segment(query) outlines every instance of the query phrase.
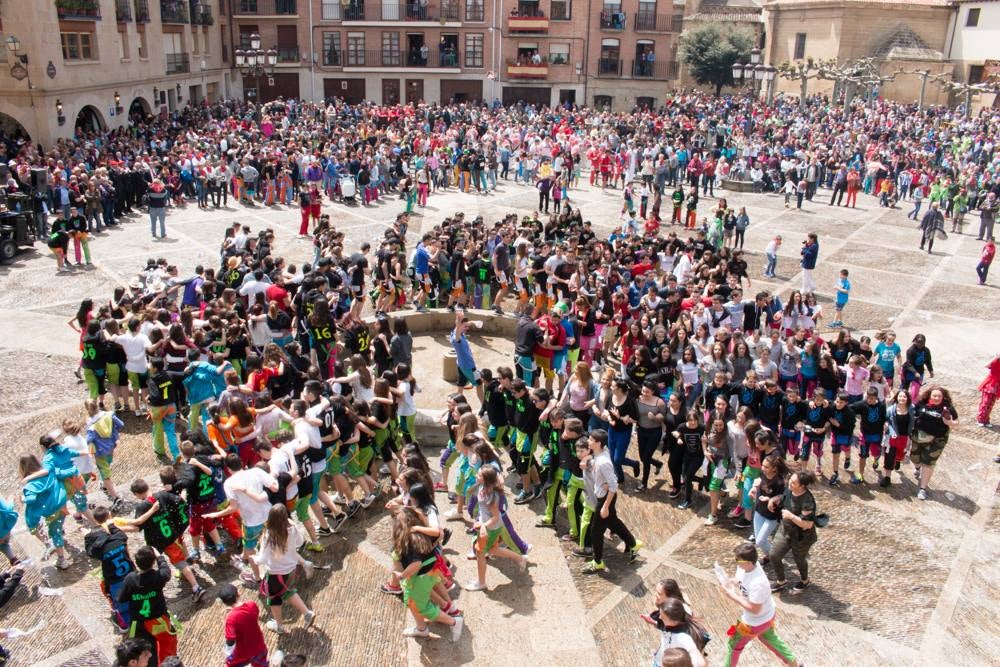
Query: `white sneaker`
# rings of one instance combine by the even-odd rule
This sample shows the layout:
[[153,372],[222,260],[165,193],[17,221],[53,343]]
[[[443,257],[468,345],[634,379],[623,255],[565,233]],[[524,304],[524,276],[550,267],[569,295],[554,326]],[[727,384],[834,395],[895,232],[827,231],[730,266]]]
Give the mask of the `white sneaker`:
[[456,508],[452,508],[452,509],[445,513],[446,519],[450,521],[459,521],[463,520],[463,513]]
[[275,651],[271,655],[269,663],[269,667],[281,667],[281,664],[284,662],[285,654],[281,649]]
[[486,590],[487,586],[477,580],[467,583],[465,589],[471,592],[476,592]]
[[369,508],[376,498],[375,494],[372,493],[367,495],[360,501],[363,508]]
[[265,623],[265,627],[278,635],[282,635],[287,633],[286,629],[275,619],[270,619]]
[[414,627],[410,627],[403,630],[403,636],[407,637],[416,638],[426,638],[430,636],[429,629],[426,627],[422,628]]
[[343,495],[338,492],[332,496],[333,502],[340,505],[346,505],[347,502]]
[[923,501],[927,500],[928,496],[927,491],[924,489],[919,489],[918,492],[917,497],[918,499]]
[[303,617],[303,627],[307,629],[311,626],[314,620],[315,616],[315,611],[310,610],[305,613]]
[[303,561],[303,568],[306,579],[310,579],[313,575],[315,570],[314,562],[307,560]]
[[451,629],[451,638],[453,642],[457,642],[461,636],[464,626],[464,619],[460,616],[454,617],[455,622]]

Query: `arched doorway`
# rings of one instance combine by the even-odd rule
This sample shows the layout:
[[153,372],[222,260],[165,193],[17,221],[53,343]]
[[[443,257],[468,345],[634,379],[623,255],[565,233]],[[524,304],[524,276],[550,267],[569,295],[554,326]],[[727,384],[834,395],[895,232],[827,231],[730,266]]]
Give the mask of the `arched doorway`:
[[31,139],[30,136],[22,124],[15,118],[7,114],[0,112],[0,142],[9,148],[15,147],[20,143],[30,143]]
[[75,122],[75,128],[78,133],[96,132],[100,132],[104,130],[106,126],[100,113],[94,106],[88,105],[80,109]]
[[131,103],[128,112],[128,117],[131,122],[141,121],[151,114],[150,104],[142,97],[136,97]]

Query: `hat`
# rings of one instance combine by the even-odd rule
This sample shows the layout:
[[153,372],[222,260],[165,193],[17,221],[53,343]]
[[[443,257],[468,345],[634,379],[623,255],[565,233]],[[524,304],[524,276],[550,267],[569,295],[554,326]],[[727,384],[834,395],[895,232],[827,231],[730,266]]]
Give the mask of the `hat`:
[[138,290],[143,288],[143,283],[138,277],[134,277],[128,284],[129,288]]
[[228,258],[227,262],[227,266],[229,269],[233,269],[237,267],[240,263],[240,259],[236,256]]

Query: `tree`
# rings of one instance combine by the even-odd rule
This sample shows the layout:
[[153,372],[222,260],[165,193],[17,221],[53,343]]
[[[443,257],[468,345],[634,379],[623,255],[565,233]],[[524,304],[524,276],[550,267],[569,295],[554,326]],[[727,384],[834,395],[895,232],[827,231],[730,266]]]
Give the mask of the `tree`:
[[681,58],[697,83],[715,85],[715,95],[719,96],[724,85],[732,84],[732,65],[737,62],[749,62],[755,39],[753,33],[746,29],[724,28],[709,24],[690,30],[681,36]]

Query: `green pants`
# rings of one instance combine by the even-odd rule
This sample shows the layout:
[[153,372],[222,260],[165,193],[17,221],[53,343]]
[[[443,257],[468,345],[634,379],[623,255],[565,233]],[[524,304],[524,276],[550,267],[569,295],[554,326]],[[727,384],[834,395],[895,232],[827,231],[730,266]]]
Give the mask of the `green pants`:
[[586,513],[586,504],[584,500],[584,482],[582,478],[570,475],[567,485],[566,497],[567,507],[567,513],[569,525],[569,530],[571,537],[576,538],[586,532],[586,529],[580,530],[580,521],[581,517],[577,515],[576,503],[579,498],[584,509],[582,513]]
[[569,472],[561,468],[555,469],[553,480],[551,485],[546,492],[546,505],[545,520],[549,522],[554,521],[555,506],[558,501],[560,489],[567,486],[566,480],[570,477]]
[[579,530],[579,544],[580,548],[585,548],[587,535],[589,528],[595,509],[588,504],[584,498],[582,517],[581,515]]
[[102,399],[106,392],[105,376],[106,374],[106,369],[92,369],[83,367],[83,377],[88,390],[88,394],[91,400],[97,400],[100,396]]
[[794,665],[798,663],[792,650],[777,634],[774,628],[774,618],[761,625],[751,627],[741,621],[733,626],[731,635],[728,642],[726,660],[724,664],[728,667],[734,667],[737,663],[744,648],[755,638],[760,640],[764,645],[787,665]]

